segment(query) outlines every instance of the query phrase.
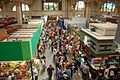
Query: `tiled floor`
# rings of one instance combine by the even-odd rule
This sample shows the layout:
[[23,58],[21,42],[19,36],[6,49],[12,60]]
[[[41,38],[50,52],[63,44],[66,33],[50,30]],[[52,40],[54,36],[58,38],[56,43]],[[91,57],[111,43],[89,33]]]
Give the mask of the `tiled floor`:
[[[51,49],[46,49],[45,55],[46,57],[46,63],[47,67],[51,64],[55,69],[55,66],[53,60],[53,53],[49,50]],[[48,76],[47,77],[47,73],[46,69],[44,73],[42,70],[42,65],[41,63],[41,68],[39,73],[39,77],[38,80],[46,80]],[[79,70],[79,77],[77,76],[78,77],[73,77],[73,79],[71,80],[83,80],[81,78],[81,74]],[[54,75],[53,74],[52,80],[56,80]],[[55,74],[55,71],[54,72]]]
[[[50,64],[55,68],[55,66],[53,60],[53,53],[49,50],[51,49],[46,49],[45,55],[46,57],[46,62],[47,68]],[[45,79],[49,76],[47,76],[47,72],[46,69],[44,73],[42,70],[42,65],[41,63],[40,73],[39,71],[39,76],[38,80],[47,80]],[[53,76],[53,79],[51,80],[56,80],[54,78],[54,74]],[[55,69],[54,71],[55,74]]]

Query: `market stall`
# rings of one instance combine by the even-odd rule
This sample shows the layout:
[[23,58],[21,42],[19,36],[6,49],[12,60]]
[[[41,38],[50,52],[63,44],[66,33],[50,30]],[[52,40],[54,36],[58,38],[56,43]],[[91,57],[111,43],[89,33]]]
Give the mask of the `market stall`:
[[[10,80],[8,79],[12,77],[16,80],[16,79],[19,80],[25,80],[23,79],[27,80],[31,80],[32,78],[31,67],[31,66],[30,61],[7,61],[5,62],[0,62],[0,80]],[[34,67],[39,71],[40,67],[40,63],[38,59],[34,59],[32,60],[32,64],[33,66],[32,67]]]
[[11,35],[2,41],[0,43],[0,49],[2,53],[1,52],[0,61],[0,80],[7,80],[12,77],[14,77],[14,79],[19,80],[19,79],[22,80],[30,80],[34,78],[34,74],[35,70],[39,71],[40,68],[39,59],[38,60],[36,56],[37,52],[37,48],[41,34],[43,23],[43,22],[42,20],[40,24],[38,24],[22,25],[22,29],[19,29],[21,30],[15,32]]
[[30,80],[31,78],[31,71],[29,71],[30,66],[29,61],[13,61],[9,62],[1,62],[0,65],[0,80],[8,80],[8,78],[13,77],[15,78],[13,79],[29,79]]

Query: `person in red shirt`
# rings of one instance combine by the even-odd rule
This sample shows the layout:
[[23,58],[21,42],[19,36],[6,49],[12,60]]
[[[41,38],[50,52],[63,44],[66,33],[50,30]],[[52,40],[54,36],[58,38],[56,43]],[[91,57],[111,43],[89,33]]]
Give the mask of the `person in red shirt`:
[[55,31],[53,35],[56,36],[57,36],[57,33]]
[[75,46],[73,49],[74,52],[77,51],[77,47]]

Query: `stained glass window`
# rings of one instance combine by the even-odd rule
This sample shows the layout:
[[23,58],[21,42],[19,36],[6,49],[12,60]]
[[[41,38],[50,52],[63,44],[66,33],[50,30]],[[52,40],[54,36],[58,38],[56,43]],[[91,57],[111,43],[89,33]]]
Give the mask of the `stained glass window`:
[[115,10],[115,6],[117,6],[113,3],[106,3],[102,6],[101,11],[108,12],[114,12]]
[[53,3],[49,2],[51,3],[44,3],[44,10],[50,11],[59,10],[59,6],[58,8],[59,4],[57,3]]

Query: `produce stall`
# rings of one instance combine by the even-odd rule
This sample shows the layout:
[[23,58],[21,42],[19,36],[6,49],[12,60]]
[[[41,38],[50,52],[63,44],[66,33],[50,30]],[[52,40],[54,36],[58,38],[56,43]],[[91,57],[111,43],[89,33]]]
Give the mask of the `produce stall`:
[[[0,80],[9,80],[9,78],[13,76],[15,80],[31,80],[32,79],[31,66],[30,61],[7,61],[5,62],[0,62]],[[33,66],[33,67],[37,68],[38,71],[40,68],[40,63],[38,59],[34,59],[32,60]]]
[[41,35],[43,23],[43,20],[42,20],[38,22],[40,23],[38,24],[30,24],[22,25],[22,29],[20,29],[20,30],[13,33],[8,37],[0,42],[0,48],[1,52],[0,61],[0,80],[8,80],[8,78],[14,76],[14,79],[17,80],[31,80],[31,79],[33,80],[34,74],[33,75],[34,69],[32,68],[36,68],[38,71],[40,68],[39,59],[36,59],[37,49],[38,43],[39,45],[39,40]]
[[16,80],[21,79],[29,79],[30,80],[31,78],[31,71],[29,71],[30,66],[29,61],[12,61],[10,62],[1,62],[0,65],[0,80],[9,80],[7,79],[11,76],[14,76],[14,79],[18,79]]

